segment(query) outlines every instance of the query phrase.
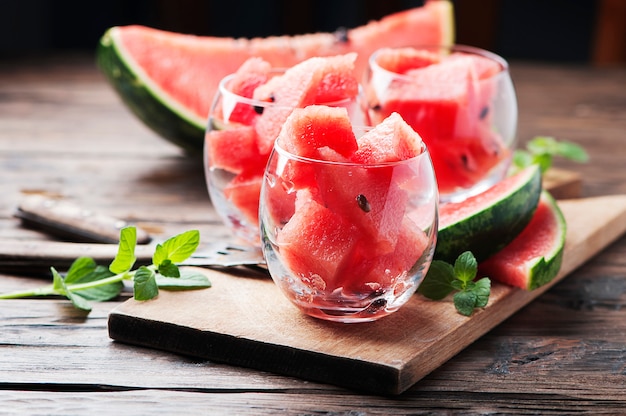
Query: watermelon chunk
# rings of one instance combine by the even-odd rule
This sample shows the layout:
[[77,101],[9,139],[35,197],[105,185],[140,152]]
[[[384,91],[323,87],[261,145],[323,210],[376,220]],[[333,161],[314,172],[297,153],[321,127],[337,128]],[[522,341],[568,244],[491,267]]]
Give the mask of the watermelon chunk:
[[[362,312],[366,308],[383,309],[385,314],[397,308],[415,289],[430,261],[435,242],[437,193],[433,172],[423,170],[420,161],[430,162],[421,139],[399,115],[392,116],[357,139],[350,128],[349,116],[344,109],[321,106],[310,106],[293,111],[283,127],[276,151],[270,159],[262,192],[262,231],[264,251],[274,247],[282,266],[277,269],[272,261],[268,261],[271,274],[297,305],[308,313],[316,315],[315,308],[330,311],[337,308]],[[382,149],[390,154],[376,153],[377,159],[360,162],[352,160],[361,149],[355,145],[371,146],[380,138]],[[430,177],[430,187],[422,194],[422,188],[411,186]],[[323,159],[322,148],[332,152],[330,160]],[[292,277],[282,279],[286,272]]]
[[370,116],[374,124],[396,111],[426,140],[437,175],[439,188],[442,196],[453,195],[499,175],[504,175],[511,156],[509,140],[514,139],[507,134],[506,142],[494,124],[494,112],[507,109],[493,107],[500,75],[504,69],[500,62],[477,54],[455,51],[447,55],[428,49],[405,48],[397,49],[386,48],[377,52],[373,63],[374,67],[366,92],[371,107]]
[[[337,99],[336,105],[345,104],[340,99],[353,102],[358,91],[358,84],[354,74],[355,53],[337,56],[312,58],[279,73],[261,58],[251,58],[231,77],[226,77],[220,88],[223,100],[216,102],[217,108],[211,115],[210,124],[206,134],[207,181],[212,196],[221,193],[218,198],[217,211],[227,223],[235,226],[235,231],[245,238],[255,234],[258,222],[259,181],[263,174],[269,155],[285,121],[296,108],[308,105],[325,113],[328,118],[334,113],[338,114],[335,118],[339,123],[328,123],[322,126],[327,131],[311,130],[306,119],[298,124],[303,130],[289,133],[289,137],[297,137],[299,141],[321,140],[313,153],[307,153],[307,158],[323,154],[328,158],[332,154],[344,159],[351,155],[357,147],[348,111],[345,107],[314,106],[315,101],[321,97]],[[233,182],[220,189],[224,177],[232,173]],[[300,145],[294,141],[287,145],[301,148],[289,150],[298,152],[311,144]],[[331,93],[327,88],[335,88],[338,84],[343,86]],[[309,175],[301,171],[299,178],[303,179]],[[220,180],[214,179],[218,175]]]
[[509,285],[528,290],[533,290],[548,283],[558,274],[562,261],[566,232],[566,222],[555,200],[547,191],[543,191],[537,209],[529,223],[515,239],[500,251],[479,264],[480,273],[493,279]]
[[411,44],[445,45],[453,43],[454,25],[452,3],[447,1],[428,1],[424,6],[393,14],[346,32],[340,37],[331,33],[325,33],[250,39],[202,37],[164,31],[136,25],[112,27],[101,38],[97,53],[98,64],[112,86],[135,115],[162,137],[196,154],[204,147],[204,132],[211,103],[219,82],[226,75],[235,72],[249,57],[260,57],[277,67],[287,68],[311,57],[336,55],[357,52],[356,73],[359,80],[370,54],[380,47],[407,46]]

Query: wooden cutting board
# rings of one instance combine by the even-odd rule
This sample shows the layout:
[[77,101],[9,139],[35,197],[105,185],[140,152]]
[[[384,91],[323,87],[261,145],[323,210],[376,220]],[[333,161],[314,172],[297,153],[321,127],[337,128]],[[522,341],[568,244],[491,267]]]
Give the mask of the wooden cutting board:
[[532,292],[528,292],[494,282],[489,303],[485,309],[479,310],[469,318],[456,313],[451,300],[435,302],[416,295],[396,313],[372,323],[348,324],[331,323],[304,316],[284,298],[267,276],[234,276],[217,271],[202,269],[212,281],[213,287],[205,290],[184,292],[161,292],[157,299],[145,302],[127,301],[111,312],[109,319],[109,336],[116,340],[230,364],[263,370],[380,394],[399,394],[544,292],[625,232],[626,228],[626,195],[559,201],[568,225],[562,269],[553,282]]

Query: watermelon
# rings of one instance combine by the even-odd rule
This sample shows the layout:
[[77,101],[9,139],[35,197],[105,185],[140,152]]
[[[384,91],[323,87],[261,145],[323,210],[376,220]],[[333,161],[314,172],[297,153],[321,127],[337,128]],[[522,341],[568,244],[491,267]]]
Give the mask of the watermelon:
[[[426,149],[419,135],[409,127],[399,115],[394,114],[377,126],[360,131],[350,127],[350,118],[344,108],[316,105],[294,110],[282,127],[274,152],[270,158],[262,187],[260,212],[263,247],[271,274],[278,285],[299,308],[311,315],[338,320],[370,320],[393,312],[414,293],[431,260],[436,238],[436,216],[438,199],[434,174]],[[371,149],[362,153],[360,146],[371,146],[372,142],[380,144],[374,157],[367,159],[362,154],[372,155]]]
[[540,169],[538,165],[532,165],[512,176],[508,177],[482,193],[471,197],[462,202],[442,204],[439,209],[439,226],[438,241],[435,253],[435,258],[453,264],[457,257],[464,251],[471,250],[479,263],[500,250],[508,244],[528,225],[537,207],[542,189]]
[[[306,131],[290,133],[301,135],[305,140],[326,138],[324,147],[346,157],[352,154],[357,148],[347,107],[357,107],[356,97],[360,89],[354,73],[355,52],[342,55],[310,58],[284,70],[272,68],[270,64],[260,58],[250,58],[233,74],[224,78],[219,87],[221,99],[215,101],[206,135],[206,173],[209,191],[218,213],[237,235],[253,242],[258,242],[258,212],[260,183],[270,152],[285,121],[295,108],[316,104],[318,99],[327,99],[333,101],[328,105],[336,105],[341,115],[335,119],[340,123],[350,142],[339,137],[340,127],[327,123],[332,128],[324,134],[307,135]],[[331,106],[325,106],[321,109],[333,110]],[[230,183],[224,178],[231,177]]]
[[202,37],[164,31],[137,25],[112,27],[105,32],[100,41],[97,52],[98,65],[112,86],[136,116],[159,135],[196,155],[203,149],[204,135],[209,109],[219,82],[225,76],[236,71],[248,58],[258,56],[269,62],[275,67],[290,67],[313,56],[328,56],[358,52],[356,67],[358,79],[366,66],[367,57],[374,51],[384,46],[406,46],[418,44],[440,45],[454,43],[452,2],[440,0],[430,0],[424,6],[389,15],[380,20],[337,34],[327,33],[248,39]]
[[506,70],[506,62],[477,49],[458,46],[453,49],[399,48],[383,48],[372,55],[366,95],[370,106],[369,116],[374,124],[385,118],[394,111],[398,113],[426,140],[437,175],[440,193],[443,201],[463,199],[469,192],[478,192],[477,187],[486,187],[504,177],[510,162],[516,119],[508,116],[515,113],[515,98]]
[[500,251],[479,264],[479,270],[481,274],[506,284],[528,290],[533,290],[550,282],[558,273],[561,266],[566,234],[566,225],[565,220],[555,200],[547,191],[543,191],[537,209],[530,222],[514,240]]

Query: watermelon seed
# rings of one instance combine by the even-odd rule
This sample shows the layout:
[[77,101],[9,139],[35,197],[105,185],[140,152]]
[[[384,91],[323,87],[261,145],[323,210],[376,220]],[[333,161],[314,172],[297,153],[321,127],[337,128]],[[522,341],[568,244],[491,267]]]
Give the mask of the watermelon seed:
[[265,107],[259,106],[255,106],[257,105],[253,106],[254,111],[258,114],[260,115],[263,114],[264,108]]
[[489,108],[490,107],[486,106],[484,107],[483,107],[479,115],[480,120],[484,120],[488,114],[489,112]]
[[370,304],[366,311],[366,312],[371,313],[375,313],[379,310],[385,307],[387,303],[387,300],[383,298],[379,298]]
[[341,43],[347,43],[349,42],[348,31],[346,27],[339,27],[334,33],[334,35],[337,41]]
[[370,212],[371,208],[369,202],[365,196],[366,195],[360,194],[355,198],[360,209],[367,213]]
[[376,104],[372,106],[371,105],[371,109],[376,112],[381,111],[382,108],[380,104]]

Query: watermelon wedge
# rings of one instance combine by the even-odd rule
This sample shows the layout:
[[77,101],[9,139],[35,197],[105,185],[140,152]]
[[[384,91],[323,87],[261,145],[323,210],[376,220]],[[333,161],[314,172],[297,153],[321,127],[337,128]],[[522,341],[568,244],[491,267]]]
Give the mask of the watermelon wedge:
[[506,284],[528,290],[533,290],[548,283],[558,274],[562,261],[566,232],[566,223],[562,213],[553,197],[547,192],[543,190],[537,209],[530,222],[514,240],[500,251],[478,265],[481,274]]
[[141,26],[126,26],[112,27],[102,36],[97,52],[98,65],[112,86],[135,115],[158,134],[192,153],[201,154],[208,112],[219,81],[228,74],[232,73],[250,57],[262,57],[276,67],[290,67],[313,56],[327,56],[358,52],[357,73],[362,74],[368,56],[378,48],[422,44],[437,45],[454,43],[452,2],[443,0],[429,0],[424,6],[396,13],[347,31],[344,36],[328,33],[249,39],[201,37],[158,30]]
[[441,204],[439,211],[439,228],[438,241],[435,253],[435,258],[453,264],[457,257],[464,251],[471,250],[478,261],[482,261],[500,250],[513,240],[527,225],[531,220],[539,202],[542,189],[541,172],[538,165],[532,165],[512,176],[508,177],[482,193],[469,198],[462,202]]

